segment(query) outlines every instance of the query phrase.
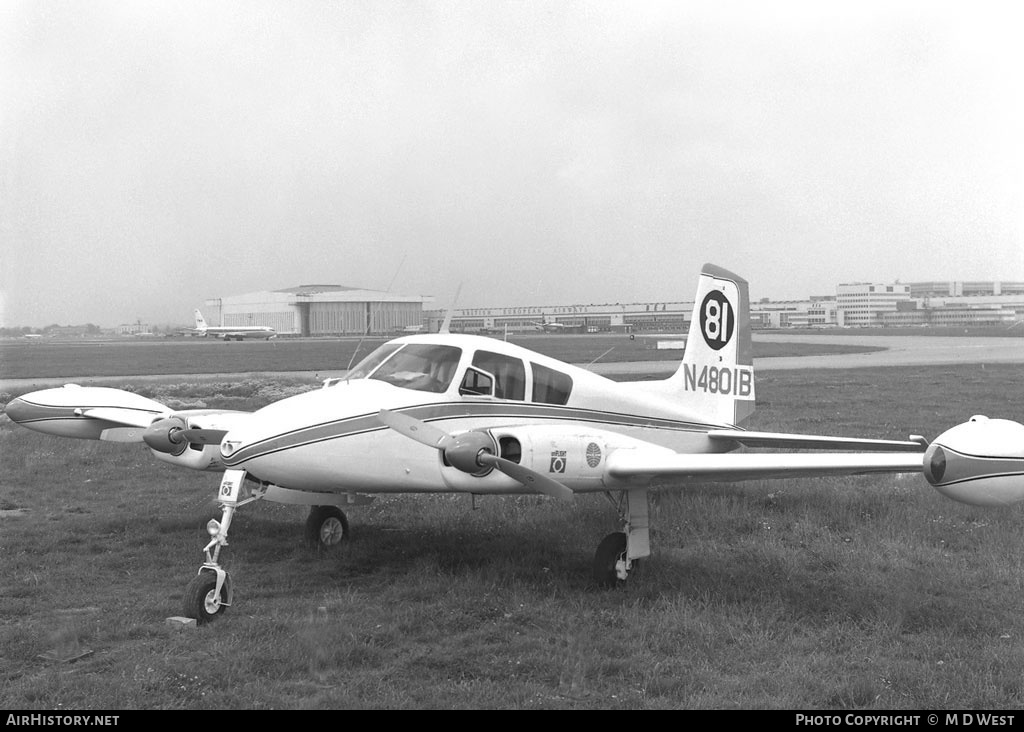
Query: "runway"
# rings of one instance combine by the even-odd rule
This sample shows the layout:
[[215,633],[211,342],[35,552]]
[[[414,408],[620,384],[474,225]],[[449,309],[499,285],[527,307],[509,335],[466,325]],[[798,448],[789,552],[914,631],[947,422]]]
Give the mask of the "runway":
[[[1024,335],[1015,337],[952,337],[788,334],[754,334],[754,342],[776,343],[860,345],[886,349],[872,352],[829,355],[754,358],[755,372],[788,369],[834,369],[947,364],[1024,363]],[[175,373],[144,376],[131,376],[0,379],[0,391],[20,392],[72,383],[97,386],[122,384],[126,382],[176,379]],[[674,360],[577,364],[602,375],[616,377],[648,375],[667,376],[675,371],[679,362]],[[321,370],[314,371],[264,371],[178,375],[183,380],[198,381],[229,378],[238,379],[281,377],[307,378],[314,381],[345,376],[345,370]]]
[[[838,369],[868,367],[924,365],[1004,363],[1024,363],[1024,337],[959,337],[779,334],[754,334],[753,342],[798,343],[818,343],[867,346],[881,348],[886,350],[849,354],[787,357],[754,358],[754,372],[787,369]],[[587,368],[603,375],[653,374],[668,374],[673,372],[678,364],[670,361],[643,361],[645,362],[594,364]]]

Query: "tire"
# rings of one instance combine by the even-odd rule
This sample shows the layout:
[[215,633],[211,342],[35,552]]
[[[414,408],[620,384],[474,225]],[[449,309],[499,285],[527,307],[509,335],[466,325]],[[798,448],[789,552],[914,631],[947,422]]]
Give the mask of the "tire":
[[192,579],[186,588],[183,600],[183,614],[187,617],[194,618],[200,625],[210,622],[226,612],[228,606],[224,604],[229,596],[230,584],[230,578],[226,577],[221,592],[222,604],[215,604],[214,595],[216,590],[217,576],[215,572],[209,571],[202,571]]
[[349,526],[345,514],[335,506],[313,506],[306,521],[305,534],[307,543],[316,548],[325,549],[332,549],[349,539]]
[[598,585],[605,588],[613,588],[624,582],[618,578],[616,571],[616,564],[626,551],[627,547],[627,535],[623,532],[617,532],[607,535],[600,543],[595,554],[593,566],[593,576]]

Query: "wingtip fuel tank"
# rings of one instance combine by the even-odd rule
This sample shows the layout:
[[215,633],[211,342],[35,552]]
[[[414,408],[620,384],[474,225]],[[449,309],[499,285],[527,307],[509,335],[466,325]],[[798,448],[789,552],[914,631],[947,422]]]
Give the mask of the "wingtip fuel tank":
[[104,430],[129,424],[144,426],[168,411],[166,406],[143,396],[115,388],[68,385],[29,393],[11,400],[3,410],[11,420],[23,427],[44,433],[73,438],[99,440]]
[[934,488],[947,497],[966,504],[982,506],[996,506],[1009,505],[1024,500],[1024,425],[1007,419],[993,419],[977,414],[968,421],[944,432],[931,443],[925,452],[923,471],[926,479]]

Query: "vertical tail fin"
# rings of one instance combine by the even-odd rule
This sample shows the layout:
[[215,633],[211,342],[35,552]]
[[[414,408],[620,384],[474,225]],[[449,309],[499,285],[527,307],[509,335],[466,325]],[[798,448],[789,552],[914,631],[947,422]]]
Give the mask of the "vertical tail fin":
[[754,413],[755,401],[752,342],[750,328],[748,283],[742,278],[713,264],[705,264],[700,276],[683,359],[678,370],[668,381],[668,387],[696,412],[714,421],[736,425]]
[[195,309],[194,312],[196,328],[198,330],[204,330],[208,327],[202,314],[199,309]]

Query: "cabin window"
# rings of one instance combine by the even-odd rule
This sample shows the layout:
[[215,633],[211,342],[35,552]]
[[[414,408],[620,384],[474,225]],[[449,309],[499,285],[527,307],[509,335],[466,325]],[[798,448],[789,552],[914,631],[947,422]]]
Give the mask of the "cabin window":
[[480,350],[474,355],[473,365],[494,376],[494,396],[498,398],[518,400],[525,400],[525,367],[521,360],[503,354]]
[[407,344],[401,348],[372,372],[369,378],[384,381],[399,387],[422,391],[440,393],[445,391],[451,383],[461,356],[461,349],[451,346],[428,344]]
[[536,402],[560,405],[567,404],[573,385],[572,378],[568,375],[547,367],[531,362],[533,377],[532,401]]

